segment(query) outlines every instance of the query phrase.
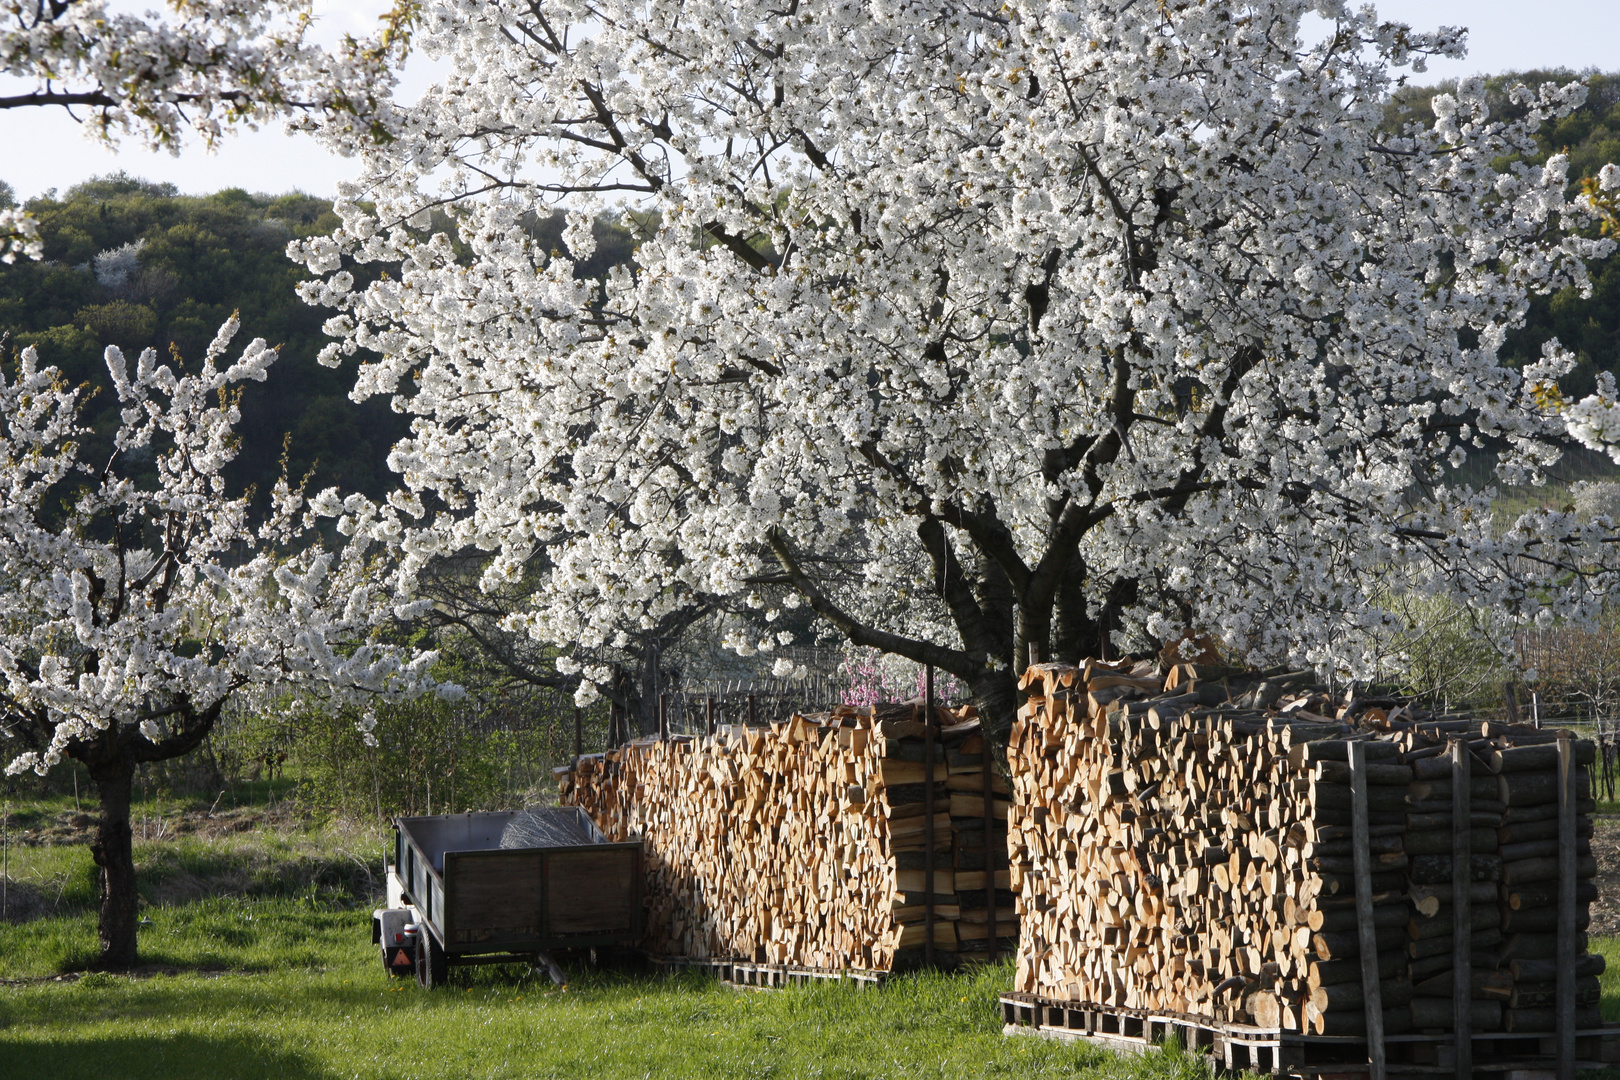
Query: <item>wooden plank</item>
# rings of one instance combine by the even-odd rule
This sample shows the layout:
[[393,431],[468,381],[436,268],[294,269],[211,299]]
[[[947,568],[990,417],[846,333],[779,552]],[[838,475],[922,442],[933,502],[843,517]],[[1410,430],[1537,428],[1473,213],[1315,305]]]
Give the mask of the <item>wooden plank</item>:
[[985,858],[984,867],[989,915],[988,928],[988,961],[993,964],[998,958],[999,915],[995,886],[995,847],[992,841],[995,819],[993,800],[993,759],[991,742],[987,731],[981,725],[981,790],[984,808]]
[[486,942],[510,942],[538,939],[540,932],[541,880],[541,853],[538,848],[501,851],[446,852],[446,947],[463,948]]
[[1455,1068],[1454,1075],[1460,1080],[1468,1080],[1472,1075],[1472,984],[1471,965],[1472,941],[1470,875],[1460,870],[1471,865],[1471,755],[1465,739],[1454,738],[1449,741],[1452,764],[1452,867],[1453,957],[1453,1029]]
[[1576,945],[1576,859],[1578,840],[1576,833],[1576,765],[1572,740],[1565,731],[1558,737],[1559,763],[1558,805],[1559,817],[1559,847],[1557,933],[1558,966],[1556,987],[1557,1073],[1559,1080],[1575,1080],[1575,1063],[1576,996],[1575,991]]
[[633,931],[636,865],[633,851],[616,846],[599,851],[588,848],[547,850],[546,856],[545,914],[547,922],[543,932],[547,938],[568,935],[629,933]]
[[935,751],[933,706],[934,702],[933,667],[929,664],[925,670],[925,694],[926,710],[924,724],[924,871],[925,903],[924,964],[934,966],[935,896],[935,832],[934,811]]
[[1357,741],[1349,744],[1348,755],[1351,769],[1352,837],[1356,905],[1369,1065],[1369,1080],[1386,1080],[1385,1051],[1376,930],[1373,920],[1371,865],[1368,834],[1367,766],[1365,742]]

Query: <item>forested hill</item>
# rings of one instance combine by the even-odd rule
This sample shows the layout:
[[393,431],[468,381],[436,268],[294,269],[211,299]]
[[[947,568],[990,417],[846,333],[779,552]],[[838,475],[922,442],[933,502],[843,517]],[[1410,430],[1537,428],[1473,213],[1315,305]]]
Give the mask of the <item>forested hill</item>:
[[[11,334],[10,347],[36,345],[43,363],[57,365],[74,381],[101,387],[86,411],[95,427],[105,432],[116,413],[103,358],[105,346],[116,343],[130,356],[151,345],[166,359],[172,347],[187,366],[198,363],[217,329],[236,309],[242,316],[234,351],[257,336],[283,347],[265,385],[249,384],[241,398],[243,450],[232,472],[233,483],[256,485],[262,497],[279,476],[285,439],[289,473],[296,482],[314,467],[310,491],[333,485],[380,498],[388,489],[387,451],[408,425],[380,399],[356,406],[347,396],[354,379],[354,368],[324,369],[314,358],[327,339],[320,328],[331,312],[304,304],[294,287],[306,274],[283,254],[289,239],[328,232],[339,224],[328,201],[297,193],[274,197],[230,189],[204,197],[178,195],[172,186],[116,175],[98,178],[27,204],[41,224],[46,260],[0,267],[0,334]],[[580,272],[596,277],[631,254],[629,233],[605,221],[597,230],[598,251]],[[561,221],[538,221],[534,233],[551,247],[560,249]],[[10,188],[0,183],[0,207],[10,202]]]
[[[0,334],[10,333],[12,346],[37,344],[43,361],[63,368],[71,379],[106,387],[102,352],[111,343],[133,353],[149,345],[195,364],[218,326],[236,309],[242,316],[238,345],[259,336],[284,347],[266,386],[250,385],[243,396],[243,451],[231,479],[267,491],[279,474],[283,443],[287,439],[289,472],[297,480],[313,467],[312,491],[330,485],[379,497],[388,489],[387,450],[407,427],[381,400],[357,405],[347,399],[353,368],[325,369],[315,362],[328,312],[305,305],[294,290],[303,273],[283,255],[288,239],[327,232],[338,224],[327,201],[296,193],[275,197],[231,189],[205,197],[179,196],[172,187],[115,174],[30,202],[29,208],[41,222],[46,261],[0,267]],[[1620,371],[1620,257],[1595,268],[1595,295],[1584,301],[1571,290],[1534,301],[1529,325],[1509,342],[1509,356],[1520,361],[1537,356],[1542,342],[1553,335],[1578,352],[1582,365],[1565,387],[1572,394],[1588,393],[1597,370]],[[1582,110],[1542,132],[1537,162],[1556,150],[1570,153],[1572,183],[1620,157],[1620,74],[1588,74],[1589,98]],[[1386,111],[1385,126],[1392,131],[1409,122],[1432,122],[1431,98],[1454,84],[1397,90]],[[606,220],[598,224],[596,253],[579,271],[594,278],[631,255],[631,233]],[[1507,91],[1516,82],[1574,79],[1570,72],[1532,72],[1488,81],[1492,111],[1513,111]],[[89,404],[90,419],[105,431],[115,402],[105,389]],[[550,248],[560,248],[561,220],[536,221],[533,233]],[[10,205],[10,189],[0,182],[0,206]]]

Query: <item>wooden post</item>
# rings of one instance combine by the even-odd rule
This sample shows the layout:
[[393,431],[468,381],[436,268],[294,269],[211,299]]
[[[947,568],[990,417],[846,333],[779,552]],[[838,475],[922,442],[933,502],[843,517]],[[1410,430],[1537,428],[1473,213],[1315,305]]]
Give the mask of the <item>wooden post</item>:
[[1368,833],[1368,809],[1365,741],[1354,741],[1349,745],[1349,762],[1351,773],[1353,864],[1365,1019],[1369,1059],[1369,1080],[1386,1080],[1385,1051],[1377,943],[1371,892],[1371,860]]
[[1028,647],[1029,651],[1029,666],[1033,667],[1039,664],[1040,649],[1037,643],[1031,642]]
[[1570,732],[1560,732],[1557,743],[1559,774],[1558,803],[1559,819],[1557,939],[1556,1023],[1557,1043],[1557,1075],[1560,1080],[1575,1080],[1576,981],[1576,855],[1579,842],[1576,832],[1576,787],[1577,771]]
[[994,849],[991,842],[994,822],[993,797],[993,770],[991,745],[986,727],[981,720],[980,732],[981,744],[981,789],[984,802],[983,816],[985,833],[984,844],[984,865],[989,912],[988,963],[994,963],[998,957],[998,914],[996,892]]
[[658,707],[658,729],[660,742],[668,739],[667,709],[668,697],[667,693],[660,693]]
[[580,708],[576,705],[574,709],[574,732],[575,736],[574,745],[574,754],[576,761],[583,755],[582,730],[582,713]]
[[1449,741],[1452,760],[1452,895],[1453,935],[1453,999],[1454,1075],[1460,1080],[1468,1080],[1472,1075],[1472,1041],[1471,1028],[1472,994],[1471,959],[1472,950],[1470,868],[1472,855],[1471,840],[1471,755],[1465,739],[1454,738]]
[[756,697],[754,693],[750,692],[747,696],[748,714],[748,724],[751,726],[757,726]]
[[706,701],[706,734],[711,737],[714,736],[716,730],[715,707],[715,701],[713,695],[708,695]]
[[924,848],[925,926],[924,964],[931,967],[934,963],[934,938],[935,917],[934,896],[935,842],[934,815],[935,746],[933,706],[934,702],[933,667],[929,664],[925,669],[924,758],[925,762],[924,835]]

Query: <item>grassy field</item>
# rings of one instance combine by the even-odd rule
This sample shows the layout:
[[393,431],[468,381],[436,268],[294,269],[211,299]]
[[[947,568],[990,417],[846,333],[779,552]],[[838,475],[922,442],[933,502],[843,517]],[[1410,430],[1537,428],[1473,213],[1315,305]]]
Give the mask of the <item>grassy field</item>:
[[[431,993],[385,975],[369,944],[368,923],[382,847],[380,832],[334,825],[312,827],[286,812],[249,808],[199,818],[195,807],[147,805],[148,831],[174,837],[136,844],[143,900],[142,969],[132,976],[81,973],[94,955],[94,871],[86,849],[57,842],[8,849],[12,899],[25,893],[34,907],[26,923],[0,923],[0,1076],[52,1080],[379,1080],[397,1078],[871,1078],[1056,1078],[1129,1077],[1162,1080],[1208,1076],[1202,1064],[1173,1050],[1131,1059],[1036,1039],[1002,1037],[994,998],[1012,979],[1008,966],[966,974],[905,977],[872,991],[837,985],[766,992],[731,991],[703,978],[575,971],[565,992],[516,968],[457,969],[449,988]],[[1620,937],[1599,942],[1612,967],[1605,979],[1605,1016],[1620,1019]],[[62,840],[71,808],[39,808],[28,824],[32,838]]]
[[565,992],[514,967],[458,969],[448,990],[424,993],[411,981],[388,979],[369,944],[369,914],[383,847],[380,833],[329,825],[318,828],[252,809],[219,813],[198,829],[195,806],[145,805],[149,831],[173,838],[136,844],[142,895],[141,970],[133,976],[79,975],[93,959],[94,869],[83,846],[66,846],[72,802],[12,814],[41,843],[8,849],[13,902],[25,895],[33,917],[20,924],[0,923],[0,1077],[103,1080],[294,1080],[425,1077],[482,1078],[618,1077],[1025,1078],[1141,1077],[1162,1080],[1207,1076],[1203,1065],[1173,1051],[1126,1061],[1088,1049],[1001,1035],[994,996],[1011,981],[1007,966],[968,975],[901,978],[876,991],[832,986],[765,992],[732,991],[704,978],[575,971]]

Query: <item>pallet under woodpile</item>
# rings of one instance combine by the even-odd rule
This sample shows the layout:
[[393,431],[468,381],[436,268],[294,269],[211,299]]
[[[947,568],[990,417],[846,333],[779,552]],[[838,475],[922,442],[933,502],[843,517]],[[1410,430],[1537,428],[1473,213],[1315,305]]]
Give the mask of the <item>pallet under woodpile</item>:
[[1598,1016],[1597,978],[1604,960],[1586,952],[1587,911],[1596,894],[1591,855],[1590,743],[1531,727],[1425,715],[1401,701],[1326,694],[1306,672],[1248,675],[1177,665],[1169,671],[1090,662],[1083,666],[1035,665],[1020,683],[1031,694],[1010,737],[1009,762],[1014,798],[1009,837],[1022,929],[1015,992],[1002,1000],[1009,1027],[1115,1042],[1146,1038],[1156,1026],[1182,1026],[1193,1044],[1240,1051],[1243,1067],[1275,1072],[1483,1072],[1503,1061],[1572,1075],[1577,1056],[1596,1064],[1620,1047]]
[[832,970],[731,960],[696,959],[689,957],[665,957],[653,955],[648,958],[654,968],[664,974],[695,972],[714,977],[723,984],[741,988],[773,989],[833,982],[845,982],[860,988],[880,985],[890,973],[858,970]]
[[[1337,1077],[1365,1078],[1370,1068],[1367,1040],[1352,1036],[1313,1036],[1183,1014],[1099,1007],[1010,992],[999,998],[1005,1032],[1084,1042],[1120,1053],[1143,1053],[1174,1038],[1191,1053],[1202,1055],[1220,1070],[1304,1077],[1321,1080]],[[1555,1077],[1556,1036],[1548,1034],[1496,1032],[1471,1036],[1471,1075],[1516,1080],[1538,1080]],[[1398,1076],[1441,1076],[1456,1075],[1450,1033],[1410,1033],[1385,1036],[1387,1074]],[[1620,1060],[1620,1026],[1576,1029],[1575,1069],[1612,1069]]]
[[971,712],[936,708],[932,725],[918,704],[882,704],[793,718],[763,727],[720,727],[713,736],[641,739],[605,754],[584,756],[559,775],[561,801],[584,808],[608,837],[638,837],[646,843],[647,951],[657,958],[765,965],[770,970],[878,973],[1008,955],[1015,946],[1017,928],[1006,860],[1007,787],[984,754],[979,722]]

